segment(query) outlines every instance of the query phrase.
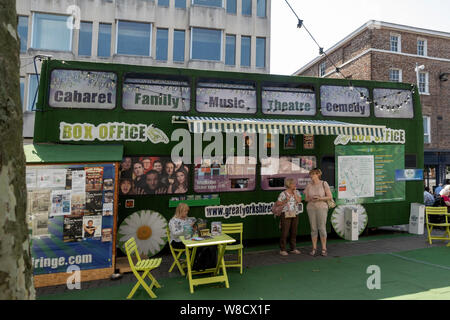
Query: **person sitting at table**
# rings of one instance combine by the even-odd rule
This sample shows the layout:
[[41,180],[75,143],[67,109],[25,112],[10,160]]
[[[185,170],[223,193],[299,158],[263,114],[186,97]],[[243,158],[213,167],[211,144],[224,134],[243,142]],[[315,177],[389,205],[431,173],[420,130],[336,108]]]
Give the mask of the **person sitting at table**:
[[171,246],[176,249],[183,249],[185,248],[179,237],[184,235],[185,225],[191,225],[194,229],[195,220],[197,219],[188,217],[189,207],[186,203],[180,203],[177,207],[174,215],[169,222],[169,228],[171,240]]

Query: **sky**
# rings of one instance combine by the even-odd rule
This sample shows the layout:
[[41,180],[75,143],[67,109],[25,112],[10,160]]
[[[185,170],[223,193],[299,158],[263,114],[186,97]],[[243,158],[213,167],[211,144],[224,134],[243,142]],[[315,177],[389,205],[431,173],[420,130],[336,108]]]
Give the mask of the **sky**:
[[[375,20],[440,31],[450,32],[450,0],[317,0],[308,1],[303,0],[287,0],[312,35],[325,51],[370,20]],[[296,17],[287,4],[285,0],[271,0],[271,37],[270,74],[290,75],[319,55],[319,49],[304,28],[298,30]]]

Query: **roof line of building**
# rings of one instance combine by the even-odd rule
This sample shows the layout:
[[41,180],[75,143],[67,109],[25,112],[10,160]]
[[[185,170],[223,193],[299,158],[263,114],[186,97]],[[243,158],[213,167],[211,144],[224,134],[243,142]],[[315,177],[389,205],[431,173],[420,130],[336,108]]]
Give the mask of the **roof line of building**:
[[[328,55],[367,29],[374,28],[381,28],[381,27],[418,33],[449,38],[450,38],[450,33],[420,28],[385,22],[383,21],[371,20],[366,23],[338,42],[329,49],[324,52]],[[322,56],[318,56],[292,74],[297,75],[302,72],[306,70],[324,57]]]

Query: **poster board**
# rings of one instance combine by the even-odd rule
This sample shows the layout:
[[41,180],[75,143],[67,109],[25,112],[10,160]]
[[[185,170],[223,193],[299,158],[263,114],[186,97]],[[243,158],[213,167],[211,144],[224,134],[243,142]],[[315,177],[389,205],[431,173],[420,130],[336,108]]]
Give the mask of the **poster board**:
[[350,204],[375,203],[396,202],[405,201],[405,182],[401,181],[395,181],[396,170],[403,170],[405,162],[404,149],[404,145],[392,145],[358,146],[349,145],[351,146],[336,146],[336,162],[337,168],[336,175],[336,179],[338,186],[338,196],[337,205]]
[[[113,163],[100,163],[94,164],[34,165],[27,165],[27,194],[29,201],[27,208],[27,214],[31,238],[31,247],[33,271],[35,278],[41,276],[49,279],[44,281],[35,281],[36,283],[45,282],[41,285],[52,285],[58,283],[65,283],[68,267],[75,265],[81,270],[83,279],[96,279],[109,277],[114,271],[114,257],[115,253],[114,242],[115,219],[117,210],[116,195],[117,185],[116,181],[117,165]],[[95,275],[83,275],[88,270],[95,271]]]

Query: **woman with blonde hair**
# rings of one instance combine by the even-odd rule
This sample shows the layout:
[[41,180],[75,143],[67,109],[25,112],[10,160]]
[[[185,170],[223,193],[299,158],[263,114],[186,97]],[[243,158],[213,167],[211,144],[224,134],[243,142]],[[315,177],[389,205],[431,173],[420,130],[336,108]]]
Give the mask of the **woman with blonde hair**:
[[177,207],[174,215],[169,222],[169,226],[171,242],[171,247],[178,249],[184,249],[184,246],[179,237],[184,235],[185,225],[193,226],[195,222],[195,218],[188,218],[189,206],[184,203],[180,203]]
[[319,233],[322,247],[321,256],[327,256],[327,249],[326,245],[327,237],[326,224],[328,212],[328,205],[327,201],[333,199],[330,188],[327,182],[321,180],[322,172],[321,170],[316,168],[310,171],[311,182],[309,183],[304,191],[307,203],[307,210],[311,228],[312,250],[309,255],[315,256],[317,249],[317,241]]
[[296,249],[296,242],[298,223],[298,214],[300,213],[298,205],[301,203],[302,199],[300,192],[296,188],[296,183],[294,179],[289,178],[285,180],[285,184],[286,190],[282,192],[279,196],[277,201],[277,205],[284,205],[282,213],[280,217],[281,234],[280,241],[280,255],[285,256],[289,255],[286,249],[288,235],[290,234],[289,240],[290,248],[290,252],[294,254],[300,254],[301,252]]

